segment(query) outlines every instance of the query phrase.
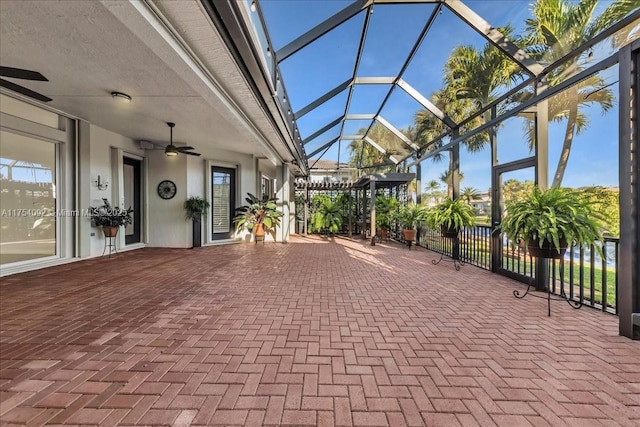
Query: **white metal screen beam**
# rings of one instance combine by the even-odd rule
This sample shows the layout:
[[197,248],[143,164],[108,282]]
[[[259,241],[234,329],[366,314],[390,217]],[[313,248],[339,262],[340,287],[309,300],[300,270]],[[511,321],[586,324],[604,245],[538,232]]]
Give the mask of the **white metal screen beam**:
[[410,96],[413,98],[450,128],[456,127],[457,125],[453,120],[425,97],[418,91],[405,81],[403,79],[399,79],[397,84]]
[[442,0],[449,8],[454,13],[494,45],[501,50],[532,75],[537,76],[543,71],[543,66],[538,63],[527,55],[523,50],[519,48],[499,31],[492,26],[475,12],[467,6],[460,0]]
[[396,81],[396,77],[358,77],[354,78],[354,84],[392,84]]
[[402,140],[405,144],[409,146],[416,151],[420,149],[418,145],[414,143],[408,138],[403,133],[382,117],[379,116],[375,119],[384,126],[395,135]]
[[374,114],[347,114],[349,115],[345,116],[345,120],[372,120],[376,117],[375,116]]
[[388,154],[386,150],[377,143],[370,137],[369,136],[365,136],[363,140],[370,144],[373,147],[386,156],[396,165],[400,162],[392,156]]

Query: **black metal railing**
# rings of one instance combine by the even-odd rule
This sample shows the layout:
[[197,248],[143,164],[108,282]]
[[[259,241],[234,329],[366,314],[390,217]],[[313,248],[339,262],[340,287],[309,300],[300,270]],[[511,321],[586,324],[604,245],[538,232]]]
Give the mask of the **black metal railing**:
[[564,258],[559,260],[551,260],[550,265],[550,287],[552,292],[557,294],[563,292],[572,300],[580,301],[585,305],[614,314],[618,314],[618,272],[617,268],[619,259],[619,239],[606,237],[602,247],[604,258],[600,256],[594,245],[587,247],[573,247],[567,250]]
[[[491,270],[491,227],[482,225],[461,229],[458,239],[458,258],[465,263],[471,264],[484,269]],[[453,257],[454,247],[454,239],[448,238],[443,238],[439,230],[425,229],[420,229],[418,235],[417,245],[448,256]]]
[[[563,294],[575,301],[580,301],[585,305],[614,314],[618,314],[618,277],[617,268],[619,257],[619,238],[605,237],[603,251],[605,258],[601,257],[594,246],[580,248],[576,247],[569,248],[563,259],[550,261],[549,270],[549,286],[553,294]],[[458,258],[464,262],[491,271],[492,259],[492,246],[491,227],[483,225],[462,229],[458,238]],[[509,241],[503,235],[500,240],[502,244],[500,267],[510,273],[520,276],[522,281],[534,276],[536,258],[530,259],[526,246]],[[417,245],[453,258],[454,252],[454,240],[449,238],[443,238],[439,230],[420,229],[417,238]]]

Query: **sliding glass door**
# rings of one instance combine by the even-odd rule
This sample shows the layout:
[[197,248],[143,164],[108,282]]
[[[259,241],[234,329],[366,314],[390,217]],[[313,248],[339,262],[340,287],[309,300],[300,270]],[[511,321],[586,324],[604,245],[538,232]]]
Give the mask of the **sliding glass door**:
[[13,133],[2,130],[0,136],[0,265],[39,259],[57,255],[56,192],[56,180],[57,148],[55,143]]

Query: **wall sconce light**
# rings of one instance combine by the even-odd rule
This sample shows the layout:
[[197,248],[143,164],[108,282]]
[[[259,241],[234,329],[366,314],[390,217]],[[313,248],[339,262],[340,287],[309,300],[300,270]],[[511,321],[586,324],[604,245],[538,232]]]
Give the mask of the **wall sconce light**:
[[251,4],[250,5],[250,10],[253,12],[255,12],[257,8],[256,0],[252,0]]
[[99,190],[106,190],[108,187],[108,182],[104,181],[101,181],[101,178],[99,174],[96,182],[95,180],[96,185]]

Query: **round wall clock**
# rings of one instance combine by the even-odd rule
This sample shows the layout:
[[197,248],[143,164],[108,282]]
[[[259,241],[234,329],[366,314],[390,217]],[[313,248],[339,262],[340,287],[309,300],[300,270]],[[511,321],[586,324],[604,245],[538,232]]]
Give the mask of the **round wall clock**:
[[161,198],[166,199],[170,199],[174,197],[176,193],[177,189],[175,183],[169,180],[165,180],[160,182],[157,188],[158,194]]

